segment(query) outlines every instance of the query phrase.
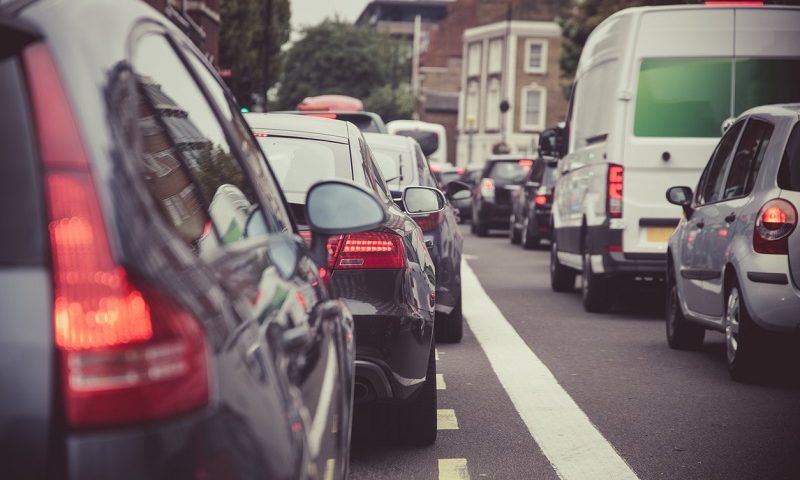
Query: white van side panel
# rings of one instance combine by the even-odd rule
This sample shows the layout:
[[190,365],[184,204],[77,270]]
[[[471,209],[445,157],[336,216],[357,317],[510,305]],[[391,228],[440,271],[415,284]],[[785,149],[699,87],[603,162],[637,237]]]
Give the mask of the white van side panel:
[[739,57],[755,56],[760,57],[800,57],[800,10],[775,8],[763,9],[754,8],[752,9],[737,9],[735,13],[735,24],[736,28],[735,43],[735,54]]

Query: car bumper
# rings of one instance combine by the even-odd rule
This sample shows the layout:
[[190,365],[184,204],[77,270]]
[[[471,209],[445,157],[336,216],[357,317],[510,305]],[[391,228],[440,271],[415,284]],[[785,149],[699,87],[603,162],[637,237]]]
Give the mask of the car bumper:
[[771,331],[785,333],[800,333],[800,291],[794,286],[788,267],[788,261],[785,255],[764,255],[751,253],[736,265],[736,270],[747,310],[754,322],[763,328]]

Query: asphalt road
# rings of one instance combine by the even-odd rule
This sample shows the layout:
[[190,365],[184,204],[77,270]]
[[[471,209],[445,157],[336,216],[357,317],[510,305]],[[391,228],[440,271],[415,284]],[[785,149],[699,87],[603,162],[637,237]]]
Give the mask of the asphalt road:
[[[549,257],[547,251],[526,251],[510,244],[504,235],[476,239],[464,228],[467,262],[489,297],[531,351],[550,370],[558,383],[604,438],[640,479],[800,479],[800,383],[793,379],[748,386],[731,381],[725,368],[723,336],[708,332],[704,349],[698,353],[669,350],[665,340],[661,292],[656,289],[626,288],[614,313],[602,315],[584,313],[579,293],[557,294],[550,291],[548,272]],[[453,410],[458,428],[443,420],[435,446],[417,449],[399,448],[364,440],[354,443],[351,461],[351,479],[545,479],[558,478],[557,467],[565,465],[549,449],[540,447],[522,417],[527,399],[514,398],[512,385],[501,383],[484,347],[486,342],[467,328],[461,345],[438,345],[437,369],[446,385],[439,393],[439,409]],[[796,377],[797,366],[786,366],[785,378]]]

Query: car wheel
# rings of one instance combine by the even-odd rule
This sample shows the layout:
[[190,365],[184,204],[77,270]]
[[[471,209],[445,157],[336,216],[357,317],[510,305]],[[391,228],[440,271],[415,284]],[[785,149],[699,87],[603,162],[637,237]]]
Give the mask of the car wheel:
[[511,244],[519,244],[521,241],[521,233],[515,226],[516,221],[514,215],[512,214],[509,220],[509,239]]
[[427,446],[434,443],[437,435],[437,401],[436,378],[436,363],[433,343],[432,342],[426,374],[426,379],[420,388],[412,398],[397,407],[396,423],[395,425],[398,439],[402,444],[414,446]]
[[701,348],[704,340],[705,330],[702,326],[692,323],[683,316],[678,288],[673,274],[670,270],[667,275],[665,318],[667,340],[670,347],[677,350],[697,350]]
[[768,352],[766,335],[768,334],[755,324],[750,316],[738,285],[735,281],[727,292],[725,306],[725,329],[727,366],[732,379],[742,382],[753,382],[764,370],[764,363]]
[[540,239],[536,235],[531,232],[529,219],[527,216],[523,222],[521,243],[523,248],[527,250],[534,249],[540,245]]
[[594,273],[592,269],[590,253],[586,250],[583,256],[583,264],[581,286],[582,296],[584,309],[588,312],[595,313],[608,313],[611,309],[612,303],[613,279],[608,277],[604,277]]
[[463,336],[463,325],[462,302],[461,295],[459,295],[457,302],[450,314],[448,315],[437,313],[435,321],[435,334],[437,342],[448,343],[456,343],[460,342]]
[[574,291],[575,280],[576,272],[560,263],[557,254],[557,244],[554,240],[551,245],[550,266],[550,271],[551,289],[556,292],[570,292]]

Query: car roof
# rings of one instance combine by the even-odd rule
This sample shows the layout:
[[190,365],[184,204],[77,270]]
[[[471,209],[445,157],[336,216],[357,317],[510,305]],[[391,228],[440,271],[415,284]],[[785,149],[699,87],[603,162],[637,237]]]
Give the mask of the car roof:
[[535,155],[510,154],[509,154],[505,154],[501,155],[492,155],[487,158],[487,162],[506,161],[516,161],[526,159],[534,159]]
[[348,122],[332,119],[291,114],[269,113],[245,113],[245,118],[252,129],[292,132],[296,134],[304,134],[314,136],[322,135],[336,137],[343,139],[349,138]]
[[407,150],[414,148],[412,142],[416,142],[413,138],[399,135],[379,133],[369,132],[364,132],[363,134],[367,142],[370,147],[386,147],[405,150]]
[[792,103],[790,104],[778,104],[757,106],[746,111],[740,116],[742,117],[751,115],[764,114],[775,116],[787,117],[797,118],[800,113],[800,103]]

